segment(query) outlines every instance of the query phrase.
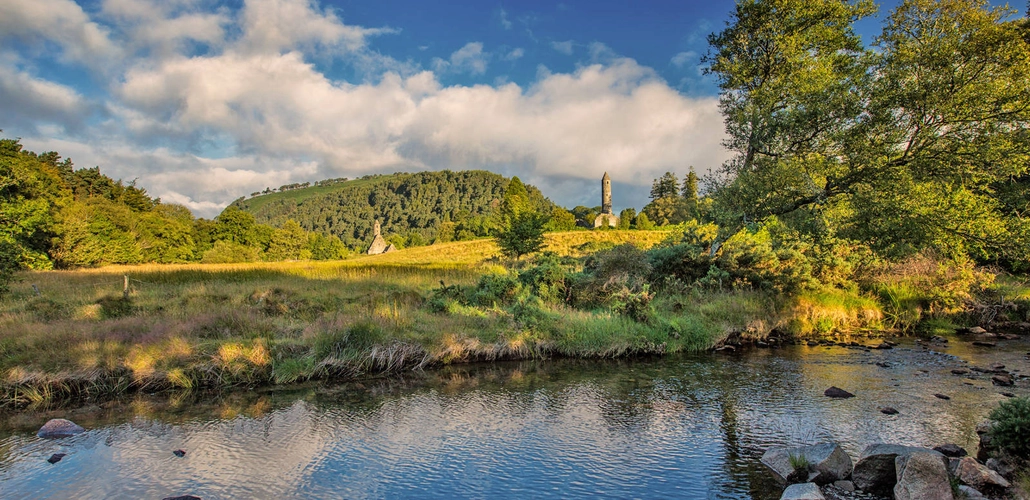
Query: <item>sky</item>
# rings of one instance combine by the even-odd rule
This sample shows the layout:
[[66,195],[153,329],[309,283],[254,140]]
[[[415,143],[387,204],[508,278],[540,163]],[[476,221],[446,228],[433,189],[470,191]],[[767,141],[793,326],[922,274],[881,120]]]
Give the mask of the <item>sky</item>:
[[606,170],[612,177],[615,208],[644,207],[653,180],[668,170],[683,176],[693,167],[702,176],[728,160],[715,80],[701,71],[707,33],[723,28],[734,2],[588,0],[496,2],[465,0],[434,2],[387,0],[4,0],[0,2],[0,127],[3,137],[19,138],[29,151],[57,151],[80,168],[98,166],[107,176],[132,181],[166,202],[183,204],[200,217],[213,217],[237,197],[286,184],[403,171],[483,169],[519,177],[564,207],[600,205],[600,179]]

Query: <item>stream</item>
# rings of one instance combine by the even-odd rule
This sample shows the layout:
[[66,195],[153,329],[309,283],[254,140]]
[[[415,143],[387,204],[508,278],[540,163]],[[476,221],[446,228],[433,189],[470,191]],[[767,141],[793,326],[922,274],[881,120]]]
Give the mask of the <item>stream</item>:
[[[945,345],[930,345],[903,338],[895,349],[879,350],[838,346],[800,346],[627,360],[546,360],[462,365],[352,383],[314,383],[284,388],[184,394],[140,395],[83,407],[0,413],[0,498],[160,498],[190,494],[207,500],[237,498],[674,498],[777,499],[782,491],[758,459],[771,446],[838,441],[855,461],[865,445],[878,441],[927,447],[954,442],[976,454],[975,425],[1010,394],[1030,396],[1030,338],[998,342],[997,348],[973,346],[968,339],[953,335]],[[48,418],[68,418],[88,429],[84,434],[55,440],[38,439],[34,433]],[[953,374],[951,370],[1002,364],[1018,378],[1015,387],[996,387],[986,373]],[[849,399],[830,399],[822,393],[834,385],[857,395]],[[896,416],[880,413],[882,405],[898,409]],[[53,453],[67,454],[60,462],[47,463]]]

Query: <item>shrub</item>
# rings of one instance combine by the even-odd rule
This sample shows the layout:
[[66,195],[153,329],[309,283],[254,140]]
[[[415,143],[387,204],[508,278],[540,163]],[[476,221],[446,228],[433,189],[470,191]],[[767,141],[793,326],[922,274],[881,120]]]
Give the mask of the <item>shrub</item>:
[[990,431],[992,444],[1021,458],[1030,458],[1030,398],[1020,397],[1004,401],[992,411],[989,417],[994,423]]
[[469,302],[475,305],[487,306],[491,306],[498,303],[508,303],[515,299],[521,290],[521,285],[518,278],[509,274],[489,273],[481,277],[469,295]]
[[533,266],[523,271],[519,276],[519,281],[533,293],[544,301],[552,303],[566,301],[568,297],[570,278],[570,272],[571,264],[556,254],[548,252],[535,259]]
[[100,307],[100,316],[104,319],[112,319],[131,315],[135,310],[132,300],[128,297],[119,295],[117,296],[106,296],[101,298],[96,302]]
[[589,304],[608,304],[616,294],[627,292],[637,293],[642,290],[652,269],[646,253],[629,242],[611,249],[598,252],[585,261],[583,275],[577,279],[577,301]]

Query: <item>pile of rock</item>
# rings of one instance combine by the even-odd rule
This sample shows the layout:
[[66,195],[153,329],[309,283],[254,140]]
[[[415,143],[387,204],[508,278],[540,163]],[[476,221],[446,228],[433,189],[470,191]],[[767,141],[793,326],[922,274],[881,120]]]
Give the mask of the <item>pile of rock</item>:
[[954,499],[952,480],[958,480],[960,492],[968,499],[986,498],[984,494],[1004,496],[1011,485],[1001,474],[967,455],[965,450],[955,445],[944,445],[933,449],[880,443],[868,445],[863,451],[858,461],[853,463],[851,459],[837,443],[826,443],[808,446],[772,448],[766,452],[761,460],[776,476],[780,481],[789,484],[780,500],[811,500],[841,498],[873,498],[892,497],[898,499]]

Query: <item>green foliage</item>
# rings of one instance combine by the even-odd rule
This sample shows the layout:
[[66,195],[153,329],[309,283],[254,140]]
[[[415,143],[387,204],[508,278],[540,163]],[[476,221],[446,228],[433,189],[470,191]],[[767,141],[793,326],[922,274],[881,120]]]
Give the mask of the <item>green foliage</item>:
[[347,256],[349,252],[347,248],[339,238],[333,235],[327,236],[317,233],[309,233],[307,244],[307,251],[310,252],[311,258],[315,260],[336,260],[341,259]]
[[[440,171],[411,174],[373,175],[348,181],[305,187],[261,195],[234,202],[232,206],[253,214],[257,223],[280,227],[289,219],[297,221],[305,230],[338,237],[349,248],[364,251],[370,242],[373,221],[381,220],[383,235],[398,234],[404,236],[403,246],[416,246],[434,241],[457,241],[492,236],[497,224],[496,218],[509,181],[500,175],[483,171]],[[538,212],[548,214],[556,207],[533,186],[525,186],[528,203]]]
[[634,223],[636,229],[641,230],[652,230],[655,228],[655,224],[648,218],[647,214],[642,212],[636,218]]
[[631,302],[638,299],[630,296],[634,294],[647,294],[645,287],[648,275],[653,271],[645,252],[629,243],[600,251],[586,258],[582,275],[575,280],[574,302],[583,305],[600,305],[611,304],[617,297],[624,302]]
[[520,273],[519,280],[530,292],[548,303],[557,303],[565,301],[569,298],[571,273],[574,264],[567,258],[563,258],[553,253],[547,252],[534,259],[531,267]]
[[483,275],[469,292],[467,302],[474,305],[485,306],[491,306],[499,304],[508,304],[516,298],[521,290],[521,285],[518,278],[509,274],[493,273],[488,273]]
[[1030,140],[1026,125],[1030,119],[1030,52],[1021,23],[1009,21],[1011,9],[990,7],[985,0],[907,0],[890,13],[873,48],[863,46],[853,27],[855,22],[876,12],[872,2],[750,0],[739,3],[726,29],[709,37],[712,51],[706,58],[708,71],[716,75],[723,90],[721,104],[735,157],[724,165],[724,181],[715,188],[716,212],[727,227],[738,227],[775,214],[787,225],[818,238],[829,236],[868,242],[882,255],[898,259],[929,249],[949,258],[999,262],[1011,266],[1027,259],[1025,179],[1030,168]]
[[517,177],[513,177],[507,189],[500,213],[498,230],[495,239],[502,252],[507,256],[517,260],[522,256],[538,251],[543,246],[545,226],[548,220],[546,216],[536,212],[530,201],[525,187]]
[[571,212],[560,207],[555,207],[551,213],[550,219],[546,226],[547,231],[554,232],[560,232],[573,230],[576,226],[576,217]]
[[990,431],[992,444],[1019,457],[1026,459],[1030,458],[1030,398],[1024,397],[1017,397],[1002,402],[991,413],[989,417],[994,424]]
[[265,259],[275,261],[307,259],[311,257],[311,252],[306,247],[308,238],[307,234],[296,221],[290,219],[285,222],[282,227],[275,229],[272,234],[268,247],[265,253]]
[[0,298],[3,298],[9,291],[9,283],[13,280],[15,272],[21,268],[21,256],[18,246],[13,242],[4,239],[0,239]]
[[676,198],[679,194],[679,185],[678,180],[674,174],[670,172],[666,172],[663,176],[653,182],[652,188],[650,194],[651,200],[658,200],[664,198]]

